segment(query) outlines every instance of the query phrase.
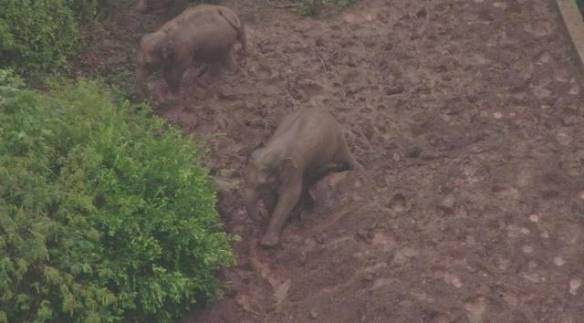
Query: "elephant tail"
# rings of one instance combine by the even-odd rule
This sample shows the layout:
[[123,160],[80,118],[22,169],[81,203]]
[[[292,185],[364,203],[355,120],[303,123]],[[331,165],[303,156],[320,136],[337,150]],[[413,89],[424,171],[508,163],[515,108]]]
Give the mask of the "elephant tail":
[[219,7],[217,10],[220,15],[238,32],[238,39],[240,42],[242,46],[244,53],[247,49],[247,42],[246,38],[245,27],[243,23],[236,17],[230,15],[226,15]]

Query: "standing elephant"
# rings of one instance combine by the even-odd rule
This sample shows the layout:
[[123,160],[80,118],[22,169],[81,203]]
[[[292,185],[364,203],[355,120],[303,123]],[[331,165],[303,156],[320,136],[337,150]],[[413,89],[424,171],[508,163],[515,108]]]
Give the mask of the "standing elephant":
[[356,164],[350,153],[340,125],[330,113],[323,109],[317,108],[311,108],[298,111],[284,118],[272,137],[265,146],[257,149],[251,155],[245,173],[245,184],[244,199],[248,215],[253,219],[257,219],[257,203],[261,198],[271,216],[267,230],[261,241],[261,245],[265,247],[272,247],[279,244],[280,234],[289,215],[296,206],[301,208],[306,204],[312,204],[313,200],[309,192],[309,188],[323,177],[332,172],[350,170],[354,168]]
[[171,91],[176,94],[180,88],[181,79],[186,69],[192,65],[195,61],[215,64],[231,64],[231,50],[236,41],[240,42],[244,51],[246,50],[246,39],[244,27],[236,13],[227,7],[214,5],[197,5],[186,9],[179,15],[165,24],[156,31],[142,36],[137,52],[136,83],[140,95],[145,95],[146,79],[153,70],[161,67],[163,76]]

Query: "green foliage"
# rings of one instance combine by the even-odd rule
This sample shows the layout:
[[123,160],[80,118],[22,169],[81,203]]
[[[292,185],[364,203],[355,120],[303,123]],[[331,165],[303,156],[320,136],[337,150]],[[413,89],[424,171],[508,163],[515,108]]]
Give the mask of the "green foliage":
[[354,0],[323,0],[323,3],[327,4],[327,3],[335,5],[343,8],[351,5],[356,1]]
[[0,322],[174,322],[198,301],[218,296],[218,284],[215,274],[219,267],[233,263],[229,237],[222,230],[215,208],[215,192],[210,188],[208,175],[200,166],[197,148],[176,129],[167,126],[160,120],[149,115],[146,107],[123,102],[112,104],[107,92],[92,82],[83,81],[75,85],[65,85],[48,96],[19,88],[21,82],[6,71],[0,71],[0,292]]
[[100,7],[100,0],[66,0],[67,4],[73,11],[78,18],[79,21],[87,22],[91,22],[97,17]]
[[315,15],[314,0],[300,0],[300,7],[299,9],[302,15],[307,16],[311,16]]
[[0,68],[10,67],[15,69],[22,75],[28,76],[36,72],[50,72],[64,66],[67,58],[75,51],[78,43],[77,25],[70,9],[64,0],[0,0],[0,58]]

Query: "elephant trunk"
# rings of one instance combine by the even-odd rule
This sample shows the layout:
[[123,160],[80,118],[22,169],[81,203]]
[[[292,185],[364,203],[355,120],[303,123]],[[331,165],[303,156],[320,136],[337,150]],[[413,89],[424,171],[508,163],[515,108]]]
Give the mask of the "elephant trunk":
[[258,212],[257,203],[259,198],[258,194],[255,189],[247,188],[244,191],[244,199],[245,207],[249,217],[253,220],[256,220],[258,217]]

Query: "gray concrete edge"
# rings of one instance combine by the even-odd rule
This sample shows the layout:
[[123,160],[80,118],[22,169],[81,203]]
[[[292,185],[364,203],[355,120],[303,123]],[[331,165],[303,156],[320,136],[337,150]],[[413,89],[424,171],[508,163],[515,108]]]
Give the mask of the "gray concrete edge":
[[574,0],[553,0],[556,4],[563,22],[563,25],[570,39],[578,60],[579,69],[582,76],[584,76],[584,21],[577,5]]

